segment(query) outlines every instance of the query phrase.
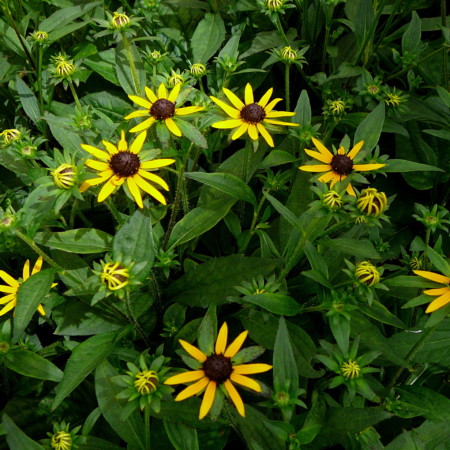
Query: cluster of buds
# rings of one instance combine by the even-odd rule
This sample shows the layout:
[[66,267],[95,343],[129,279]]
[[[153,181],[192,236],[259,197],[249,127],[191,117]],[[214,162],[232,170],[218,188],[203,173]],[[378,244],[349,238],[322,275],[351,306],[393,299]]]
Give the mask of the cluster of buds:
[[225,72],[232,73],[236,71],[240,65],[244,64],[244,61],[238,61],[238,57],[237,56],[233,56],[227,55],[229,56],[217,57],[214,60]]
[[67,55],[63,54],[58,54],[52,58],[52,66],[49,68],[52,73],[54,78],[57,82],[61,81],[70,80],[77,70],[76,66],[73,61],[69,59]]

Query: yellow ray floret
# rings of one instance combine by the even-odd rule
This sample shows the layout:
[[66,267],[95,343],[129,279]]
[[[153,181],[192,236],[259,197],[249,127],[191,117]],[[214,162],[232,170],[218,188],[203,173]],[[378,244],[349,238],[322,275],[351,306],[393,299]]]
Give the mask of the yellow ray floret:
[[419,270],[413,270],[415,274],[434,282],[446,285],[440,288],[427,289],[423,292],[427,295],[438,297],[430,303],[426,310],[426,313],[430,313],[435,311],[447,305],[450,301],[450,278],[434,272]]

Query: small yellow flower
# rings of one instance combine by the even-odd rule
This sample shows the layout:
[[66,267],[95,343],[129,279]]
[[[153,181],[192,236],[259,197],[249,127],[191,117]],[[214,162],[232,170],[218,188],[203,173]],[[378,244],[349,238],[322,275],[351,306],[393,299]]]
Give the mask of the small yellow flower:
[[137,373],[135,377],[134,385],[139,394],[143,395],[147,395],[152,393],[156,391],[158,385],[159,379],[157,372],[151,370],[142,371]]
[[200,77],[204,75],[206,71],[206,67],[204,64],[198,63],[194,63],[196,64],[191,65],[189,70],[190,70],[191,75],[192,75],[195,77]]
[[130,275],[128,269],[124,267],[118,262],[109,262],[104,265],[101,272],[100,277],[102,282],[106,284],[110,290],[118,290],[124,287],[129,283],[129,279]]
[[181,84],[177,84],[169,94],[164,84],[162,82],[158,89],[157,95],[149,88],[145,86],[146,99],[133,95],[128,96],[133,102],[146,109],[136,111],[124,117],[127,120],[134,118],[150,116],[144,121],[130,130],[130,132],[140,132],[147,129],[151,126],[158,120],[163,121],[169,130],[176,136],[181,136],[182,134],[173,117],[189,115],[205,109],[201,106],[193,106],[178,108],[176,106],[176,102],[181,89]]
[[56,450],[70,450],[72,447],[72,438],[71,434],[65,431],[60,431],[52,435],[51,442],[51,447]]
[[[4,315],[15,307],[17,302],[17,293],[22,283],[30,278],[30,259],[25,262],[23,269],[22,281],[17,280],[2,270],[0,270],[0,277],[7,285],[0,285],[0,292],[8,294],[0,298],[0,305],[5,305],[0,311],[0,316]],[[31,276],[37,273],[41,270],[43,263],[43,258],[40,256],[37,260],[31,272]],[[42,305],[40,304],[37,309],[41,315],[45,315],[45,311]],[[58,284],[53,282],[52,287],[56,286]]]
[[364,189],[358,197],[356,205],[359,211],[364,214],[368,216],[377,217],[386,209],[388,201],[385,193],[377,191],[377,189],[373,188]]
[[[331,181],[331,188],[338,182],[343,180],[354,171],[369,171],[376,170],[385,166],[385,164],[354,164],[354,160],[363,146],[364,141],[358,142],[347,154],[342,146],[339,148],[337,154],[333,155],[321,142],[314,138],[311,139],[319,152],[305,149],[305,152],[310,156],[323,163],[319,165],[304,165],[299,167],[300,170],[311,172],[326,172],[317,179],[326,183]],[[353,188],[350,183],[347,187],[346,192],[351,195],[357,197]]]
[[378,270],[374,265],[367,261],[362,262],[357,264],[355,270],[355,275],[359,282],[369,287],[374,285],[378,283],[380,279],[380,274]]
[[3,139],[4,143],[7,145],[14,141],[18,140],[22,137],[22,133],[19,130],[15,129],[4,129],[0,134],[0,135]]
[[130,25],[130,18],[125,14],[117,12],[114,12],[112,18],[110,22],[111,27],[117,30],[122,30],[126,28]]
[[348,379],[352,379],[357,378],[360,376],[361,372],[361,368],[359,364],[355,361],[351,359],[348,360],[341,365],[341,372],[344,377]]
[[231,344],[227,346],[228,334],[228,328],[225,322],[220,329],[216,340],[214,352],[208,356],[191,344],[183,340],[178,340],[187,353],[201,364],[198,370],[190,371],[173,376],[166,380],[165,384],[171,385],[195,382],[180,392],[174,400],[182,401],[205,390],[198,418],[203,419],[209,412],[213,404],[217,388],[222,384],[241,416],[245,417],[245,406],[233,383],[244,386],[257,392],[262,392],[259,383],[245,375],[261,373],[270,370],[272,366],[262,363],[233,365],[233,359],[239,351],[249,331],[242,332]]
[[69,189],[75,185],[76,179],[76,170],[74,166],[70,164],[62,164],[55,169],[51,173],[54,179],[54,183],[61,189]]
[[342,197],[339,193],[333,190],[330,190],[322,196],[322,201],[325,206],[331,210],[334,211],[338,209],[342,206],[343,202]]
[[387,105],[395,108],[399,106],[402,102],[402,100],[400,96],[396,94],[392,93],[388,93],[386,96],[385,102]]
[[435,311],[447,305],[450,301],[450,278],[434,272],[419,270],[413,270],[415,274],[432,281],[442,284],[442,287],[424,290],[424,293],[428,295],[438,297],[430,303],[426,310],[426,313],[430,313]]
[[150,58],[154,60],[156,62],[161,60],[162,56],[160,52],[157,50],[155,50],[149,53]]
[[240,100],[233,92],[224,87],[222,90],[234,107],[212,96],[209,97],[232,118],[214,123],[213,122],[212,127],[222,129],[228,129],[237,128],[231,137],[232,141],[237,139],[247,132],[252,140],[257,140],[260,132],[263,137],[269,146],[274,147],[273,139],[266,129],[263,124],[270,124],[286,126],[298,126],[298,124],[274,120],[276,118],[295,115],[295,112],[277,111],[272,111],[276,104],[282,100],[280,97],[268,102],[273,92],[273,88],[270,88],[257,103],[254,100],[253,90],[251,84],[247,83],[244,97],[245,103]]
[[148,180],[158,185],[167,191],[169,190],[167,183],[160,177],[148,171],[154,169],[163,167],[174,163],[175,159],[158,159],[146,161],[141,161],[139,154],[142,148],[147,135],[146,131],[139,134],[129,147],[125,137],[125,133],[122,131],[120,140],[117,146],[107,141],[102,142],[107,151],[106,152],[90,145],[82,145],[83,149],[90,153],[101,161],[90,159],[86,160],[85,165],[99,172],[99,177],[86,180],[80,187],[80,192],[84,192],[90,187],[105,183],[98,195],[98,201],[102,202],[114,192],[116,188],[123,185],[126,180],[129,191],[140,208],[144,208],[140,189],[144,191],[164,205],[167,203],[163,195],[154,187],[145,180]]
[[328,101],[327,104],[327,108],[329,112],[333,115],[337,116],[338,115],[343,115],[345,112],[346,107],[346,103],[342,100],[338,100]]

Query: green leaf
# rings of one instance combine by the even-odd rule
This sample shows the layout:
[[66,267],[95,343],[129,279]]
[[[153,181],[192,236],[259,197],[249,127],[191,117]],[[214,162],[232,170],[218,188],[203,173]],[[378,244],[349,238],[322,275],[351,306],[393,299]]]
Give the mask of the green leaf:
[[292,297],[285,295],[274,293],[261,293],[263,294],[247,295],[243,297],[243,301],[251,303],[257,305],[266,310],[278,315],[293,316],[297,314],[301,311],[301,307]]
[[176,123],[181,131],[183,136],[184,136],[190,141],[196,145],[201,148],[208,149],[208,144],[206,139],[200,131],[194,126],[190,123],[185,120],[176,120]]
[[168,438],[169,436],[170,441],[176,450],[198,450],[199,448],[198,440],[197,435],[197,429],[189,427],[179,422],[172,422],[165,420],[163,422]]
[[296,113],[292,120],[293,123],[299,123],[301,127],[303,127],[310,124],[312,115],[310,103],[309,98],[307,91],[303,89],[300,95],[296,106],[294,111]]
[[429,288],[430,286],[436,284],[431,281],[418,276],[397,276],[383,281],[383,285],[384,284],[389,287],[402,287],[406,288],[410,287],[417,288]]
[[40,232],[35,235],[34,240],[37,243],[52,248],[74,253],[84,254],[99,253],[107,251],[111,249],[112,239],[111,235],[101,230],[86,228],[81,228],[60,232]]
[[44,450],[44,447],[43,447],[35,441],[28,437],[14,422],[6,413],[3,413],[2,422],[3,428],[6,434],[6,441],[10,449],[14,449],[39,450]]
[[225,39],[226,33],[224,22],[219,14],[206,13],[204,18],[199,23],[191,38],[191,46],[193,57],[193,63],[199,63],[206,64],[211,57],[216,53]]
[[17,293],[17,303],[15,307],[14,326],[14,340],[21,338],[25,329],[36,312],[39,305],[50,290],[54,277],[54,269],[46,269],[48,270],[43,270],[33,275],[21,284]]
[[73,126],[70,119],[64,117],[58,116],[48,113],[46,113],[44,117],[49,126],[51,132],[53,136],[63,148],[72,152],[76,153],[81,151],[81,144],[83,143],[79,135],[73,131]]
[[17,76],[16,79],[16,85],[18,94],[23,107],[25,112],[34,124],[39,126],[41,119],[41,115],[39,107],[38,100],[30,89],[22,79]]
[[56,409],[67,396],[95,369],[105,360],[112,351],[119,333],[118,331],[113,331],[92,336],[75,347],[65,367],[63,379],[56,389],[56,395],[52,406],[52,410]]
[[[146,73],[136,45],[132,42],[128,42],[129,50],[129,54],[123,40],[121,40],[118,44],[115,50],[115,71],[121,87],[128,94],[141,95],[146,85]],[[134,72],[129,60],[129,56],[134,60]]]
[[312,405],[309,411],[302,428],[295,436],[300,444],[308,444],[312,442],[318,434],[324,422],[326,411],[326,405],[323,399],[316,395],[313,395],[313,400]]
[[257,201],[252,189],[239,178],[229,173],[216,173],[194,172],[186,172],[185,176],[215,188],[240,200],[244,200],[251,204],[256,208],[257,206]]
[[368,258],[375,259],[380,257],[379,253],[376,250],[371,242],[367,240],[363,240],[344,238],[335,238],[320,241],[320,245],[330,248],[337,252],[340,252],[361,258]]
[[297,160],[298,158],[288,152],[280,150],[272,150],[264,160],[260,163],[259,169],[265,169],[271,167],[290,163]]
[[112,47],[111,49],[105,50],[89,57],[89,58],[84,59],[83,63],[96,72],[108,81],[112,83],[117,86],[120,86],[119,80],[116,74],[115,63],[115,51]]
[[175,225],[171,233],[168,245],[168,251],[201,235],[212,228],[223,218],[224,218],[236,201],[235,197],[227,200],[217,200],[203,206],[199,206],[193,209],[178,222]]
[[445,276],[450,277],[450,264],[438,253],[433,249],[429,247],[428,247],[426,251],[426,253],[434,267],[440,272],[445,275]]
[[361,302],[358,306],[359,311],[374,319],[386,324],[394,326],[401,329],[405,329],[408,327],[398,317],[390,312],[384,305],[377,301],[373,300],[370,306],[368,304]]
[[167,290],[167,295],[172,301],[191,306],[207,307],[211,305],[217,305],[225,303],[227,296],[235,295],[237,292],[233,287],[240,284],[244,281],[249,281],[255,276],[259,275],[266,276],[271,273],[277,265],[277,261],[250,257],[246,257],[239,255],[224,256],[226,257],[215,258],[208,261],[187,272],[180,278],[171,284]]
[[412,10],[412,16],[411,21],[406,31],[402,37],[402,53],[408,52],[412,54],[416,54],[421,42],[421,24],[420,19],[416,12]]
[[390,172],[404,172],[425,171],[444,171],[441,168],[434,166],[426,164],[410,161],[398,159],[390,159],[386,161],[386,165],[383,169],[383,172],[389,173]]
[[98,366],[95,372],[95,388],[97,400],[102,414],[115,432],[128,444],[130,449],[139,449],[146,450],[144,439],[144,424],[141,416],[138,410],[136,410],[123,420],[123,412],[128,402],[123,402],[116,399],[117,394],[123,390],[123,388],[112,382],[112,378],[119,374],[111,365],[108,361],[103,361]]
[[62,381],[63,372],[51,362],[39,355],[27,350],[17,349],[8,353],[4,361],[6,366],[10,369],[25,376],[29,377],[58,382]]
[[0,34],[3,44],[22,58],[27,58],[27,55],[23,48],[23,47],[27,48],[28,54],[30,54],[31,50],[29,42],[22,35],[20,40],[12,27],[11,27],[5,22],[0,18]]
[[354,141],[354,145],[362,140],[364,141],[363,152],[369,152],[373,150],[379,141],[385,118],[385,106],[384,102],[380,102],[378,106],[371,111],[359,125],[355,132]]

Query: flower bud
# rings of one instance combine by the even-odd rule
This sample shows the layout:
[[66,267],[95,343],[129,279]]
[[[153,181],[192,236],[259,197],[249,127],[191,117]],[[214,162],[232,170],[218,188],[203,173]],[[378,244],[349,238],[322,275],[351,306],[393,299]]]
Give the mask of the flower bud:
[[290,46],[285,46],[287,47],[283,47],[280,51],[281,58],[286,62],[291,63],[289,62],[294,62],[297,58],[298,55],[296,50],[295,50]]
[[155,62],[159,62],[162,58],[162,57],[161,53],[157,50],[155,50],[151,52],[150,51],[149,55],[151,59]]
[[4,341],[0,341],[0,354],[5,354],[9,352],[10,348],[10,344],[8,342]]
[[355,272],[356,277],[360,283],[370,287],[378,283],[380,279],[380,274],[377,268],[368,261],[364,261],[356,265]]
[[192,76],[196,77],[200,77],[204,75],[206,71],[206,67],[204,64],[198,63],[194,63],[190,68],[190,72]]
[[379,192],[374,188],[367,188],[362,191],[357,200],[356,205],[360,212],[367,216],[378,217],[386,209],[388,201],[385,192]]
[[328,101],[327,104],[327,108],[330,114],[336,116],[342,115],[345,113],[346,105],[344,101],[342,100],[334,100],[332,101]]
[[56,450],[70,450],[72,447],[72,438],[71,434],[65,431],[60,431],[52,435],[51,442],[51,447]]
[[350,360],[344,362],[341,366],[340,368],[342,376],[343,376],[348,379],[352,379],[357,378],[360,376],[361,372],[361,368],[359,364],[355,361],[351,359],[348,359]]
[[112,28],[120,31],[125,29],[129,27],[130,23],[130,18],[125,14],[117,12],[114,12],[110,24]]
[[266,0],[266,8],[272,11],[278,11],[283,8],[282,7],[284,3],[284,0]]
[[63,78],[67,78],[73,75],[74,74],[76,69],[74,64],[66,60],[59,62],[56,66],[55,71],[58,76]]
[[322,201],[325,207],[326,206],[330,211],[335,211],[341,207],[343,203],[341,195],[337,192],[333,190],[330,190],[322,196]]
[[101,281],[107,285],[108,289],[113,290],[118,290],[124,287],[129,283],[129,279],[130,275],[128,269],[122,266],[119,262],[111,263],[110,262],[103,265],[102,271],[100,275]]
[[184,80],[183,76],[179,74],[172,70],[172,74],[171,75],[168,79],[167,82],[170,88],[171,87],[172,88],[178,84],[182,84],[184,81]]
[[30,36],[35,42],[41,44],[45,43],[48,39],[49,36],[47,32],[43,31],[34,31]]
[[53,171],[51,173],[54,179],[54,183],[61,189],[68,189],[75,185],[76,181],[76,170],[74,166],[69,164],[62,164]]
[[5,129],[0,135],[3,139],[4,143],[7,145],[14,141],[18,140],[22,137],[22,133],[19,130],[15,129]]
[[156,391],[159,382],[159,378],[156,372],[152,370],[148,370],[139,372],[135,376],[134,385],[137,391],[142,395],[147,395],[152,393]]

